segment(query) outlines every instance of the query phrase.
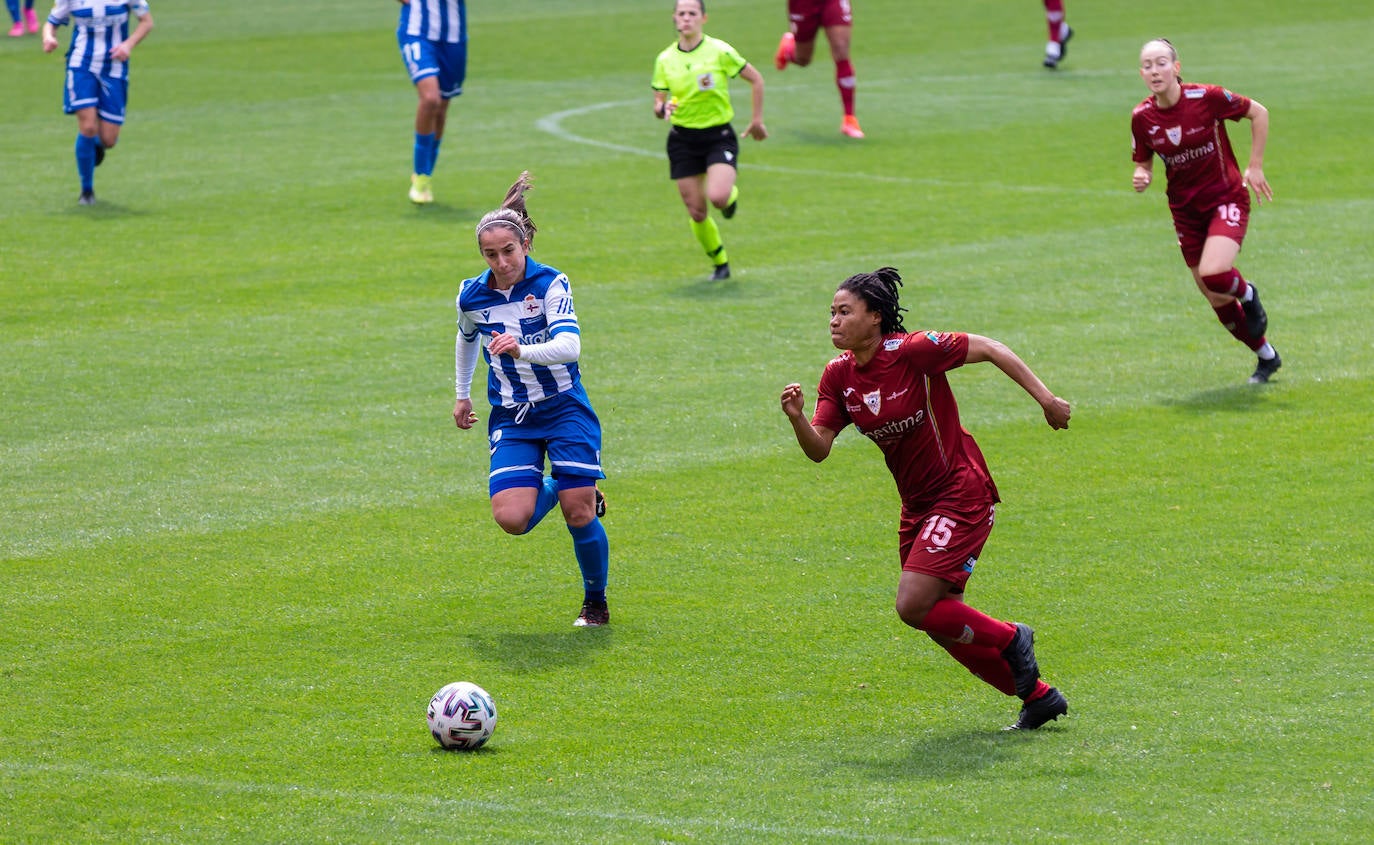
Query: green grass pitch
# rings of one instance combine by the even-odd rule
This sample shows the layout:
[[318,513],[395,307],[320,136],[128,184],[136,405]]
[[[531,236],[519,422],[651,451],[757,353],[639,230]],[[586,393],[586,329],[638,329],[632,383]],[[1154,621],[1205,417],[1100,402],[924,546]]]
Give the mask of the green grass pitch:
[[[845,140],[827,50],[808,69],[772,69],[784,0],[711,0],[707,32],[732,41],[767,77],[767,142],[743,141],[740,214],[722,225],[735,278],[712,284],[667,171],[648,85],[654,54],[673,39],[668,0],[473,0],[468,86],[452,109],[429,208],[406,201],[415,99],[396,51],[394,2],[154,0],[155,31],[135,53],[128,124],[97,176],[98,206],[78,208],[71,119],[61,114],[61,60],[29,37],[0,44],[0,842],[1360,842],[1374,830],[1371,642],[1374,629],[1374,359],[1370,77],[1374,10],[1362,3],[1205,0],[1172,10],[1068,0],[1076,38],[1059,72],[1039,67],[1045,31],[1039,3],[857,2],[854,52],[865,141]],[[890,263],[905,272],[908,327],[977,332],[1007,341],[1076,411],[1068,432],[1050,432],[1033,402],[991,366],[955,372],[954,388],[1005,497],[970,596],[986,612],[1034,624],[1042,667],[1071,700],[1070,716],[1027,736],[1001,732],[1017,709],[895,618],[896,496],[877,450],[848,431],[822,466],[803,458],[777,405],[784,383],[813,385],[832,351],[825,326],[831,293],[843,277]],[[613,626],[574,630],[581,584],[558,516],[523,538],[505,537],[489,518],[482,432],[457,432],[450,419],[455,285],[482,268],[471,228],[523,168],[535,173],[536,255],[571,275],[584,333],[583,378],[605,426]],[[1142,197],[1130,191],[1129,111],[1146,93],[1134,69],[1140,44],[1162,33],[1179,45],[1187,77],[1255,96],[1273,113],[1266,169],[1278,199],[1256,210],[1239,267],[1260,285],[1285,366],[1270,386],[1245,385],[1254,359],[1219,327],[1179,261],[1160,182]],[[496,736],[478,753],[441,753],[424,728],[428,696],[453,679],[481,683],[501,708]],[[1249,131],[1231,132],[1243,160]]]

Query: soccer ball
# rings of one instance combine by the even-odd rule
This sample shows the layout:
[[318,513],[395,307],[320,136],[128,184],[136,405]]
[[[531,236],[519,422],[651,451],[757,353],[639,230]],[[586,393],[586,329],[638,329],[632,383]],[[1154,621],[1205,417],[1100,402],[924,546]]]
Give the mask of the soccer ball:
[[446,749],[472,750],[481,747],[492,736],[497,720],[497,712],[492,698],[484,689],[470,682],[455,682],[442,687],[432,698],[427,709],[427,723],[431,733],[437,742]]

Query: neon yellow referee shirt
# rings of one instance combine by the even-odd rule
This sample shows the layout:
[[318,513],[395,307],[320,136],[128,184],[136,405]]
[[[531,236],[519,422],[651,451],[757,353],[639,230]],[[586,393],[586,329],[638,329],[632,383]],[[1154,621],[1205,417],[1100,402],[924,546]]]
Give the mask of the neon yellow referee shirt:
[[728,80],[737,76],[748,63],[728,42],[703,35],[703,41],[692,50],[683,52],[676,41],[659,54],[656,60],[651,86],[654,91],[666,91],[678,104],[671,118],[672,124],[687,128],[700,129],[728,124],[734,116],[728,89]]

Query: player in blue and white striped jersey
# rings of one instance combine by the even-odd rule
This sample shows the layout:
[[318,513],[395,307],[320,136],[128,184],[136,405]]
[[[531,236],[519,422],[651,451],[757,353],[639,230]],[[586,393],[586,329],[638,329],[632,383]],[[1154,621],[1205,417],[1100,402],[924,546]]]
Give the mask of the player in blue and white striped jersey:
[[[80,204],[89,205],[95,202],[93,187],[94,169],[104,158],[105,152],[116,145],[125,116],[128,86],[128,62],[132,51],[154,27],[147,0],[56,0],[43,28],[43,51],[48,54],[59,46],[55,28],[71,23],[74,34],[67,54],[64,109],[67,114],[75,114],[79,123],[74,155],[81,184]],[[131,34],[128,28],[131,14],[139,21]]]
[[[470,394],[479,347],[488,366],[490,468],[489,481],[493,518],[507,533],[519,535],[532,530],[557,503],[561,506],[584,582],[584,602],[576,626],[602,626],[610,620],[606,600],[609,553],[607,536],[599,518],[604,512],[604,499],[595,485],[604,475],[600,462],[601,426],[579,378],[580,332],[567,275],[528,257],[536,229],[525,208],[524,195],[531,185],[526,171],[509,190],[501,208],[483,216],[476,229],[479,248],[490,269],[462,282],[457,299],[458,331],[455,347],[455,424],[469,430],[477,420]],[[552,473],[543,475],[546,456]]]
[[418,205],[433,202],[431,181],[444,131],[449,101],[462,93],[467,61],[467,33],[465,0],[399,0],[401,7],[397,36],[401,55],[419,98],[416,115],[410,200]]

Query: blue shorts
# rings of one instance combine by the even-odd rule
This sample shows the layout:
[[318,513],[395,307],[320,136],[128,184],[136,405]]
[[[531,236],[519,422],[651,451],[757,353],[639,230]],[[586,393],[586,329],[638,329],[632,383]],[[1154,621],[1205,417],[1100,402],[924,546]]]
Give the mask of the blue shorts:
[[417,83],[422,79],[437,75],[441,97],[446,100],[460,95],[465,78],[467,54],[466,43],[436,42],[398,32],[398,42],[401,54],[412,82]]
[[562,489],[591,486],[604,476],[600,463],[601,425],[583,391],[579,388],[532,405],[522,413],[520,408],[493,407],[489,425],[490,464],[489,493],[493,495],[501,490],[522,487],[538,487],[542,484],[546,454],[551,467],[551,473]]
[[67,68],[64,94],[64,110],[68,115],[89,107],[97,108],[100,119],[108,123],[122,124],[125,119],[128,79],[115,79],[98,75],[82,69]]

